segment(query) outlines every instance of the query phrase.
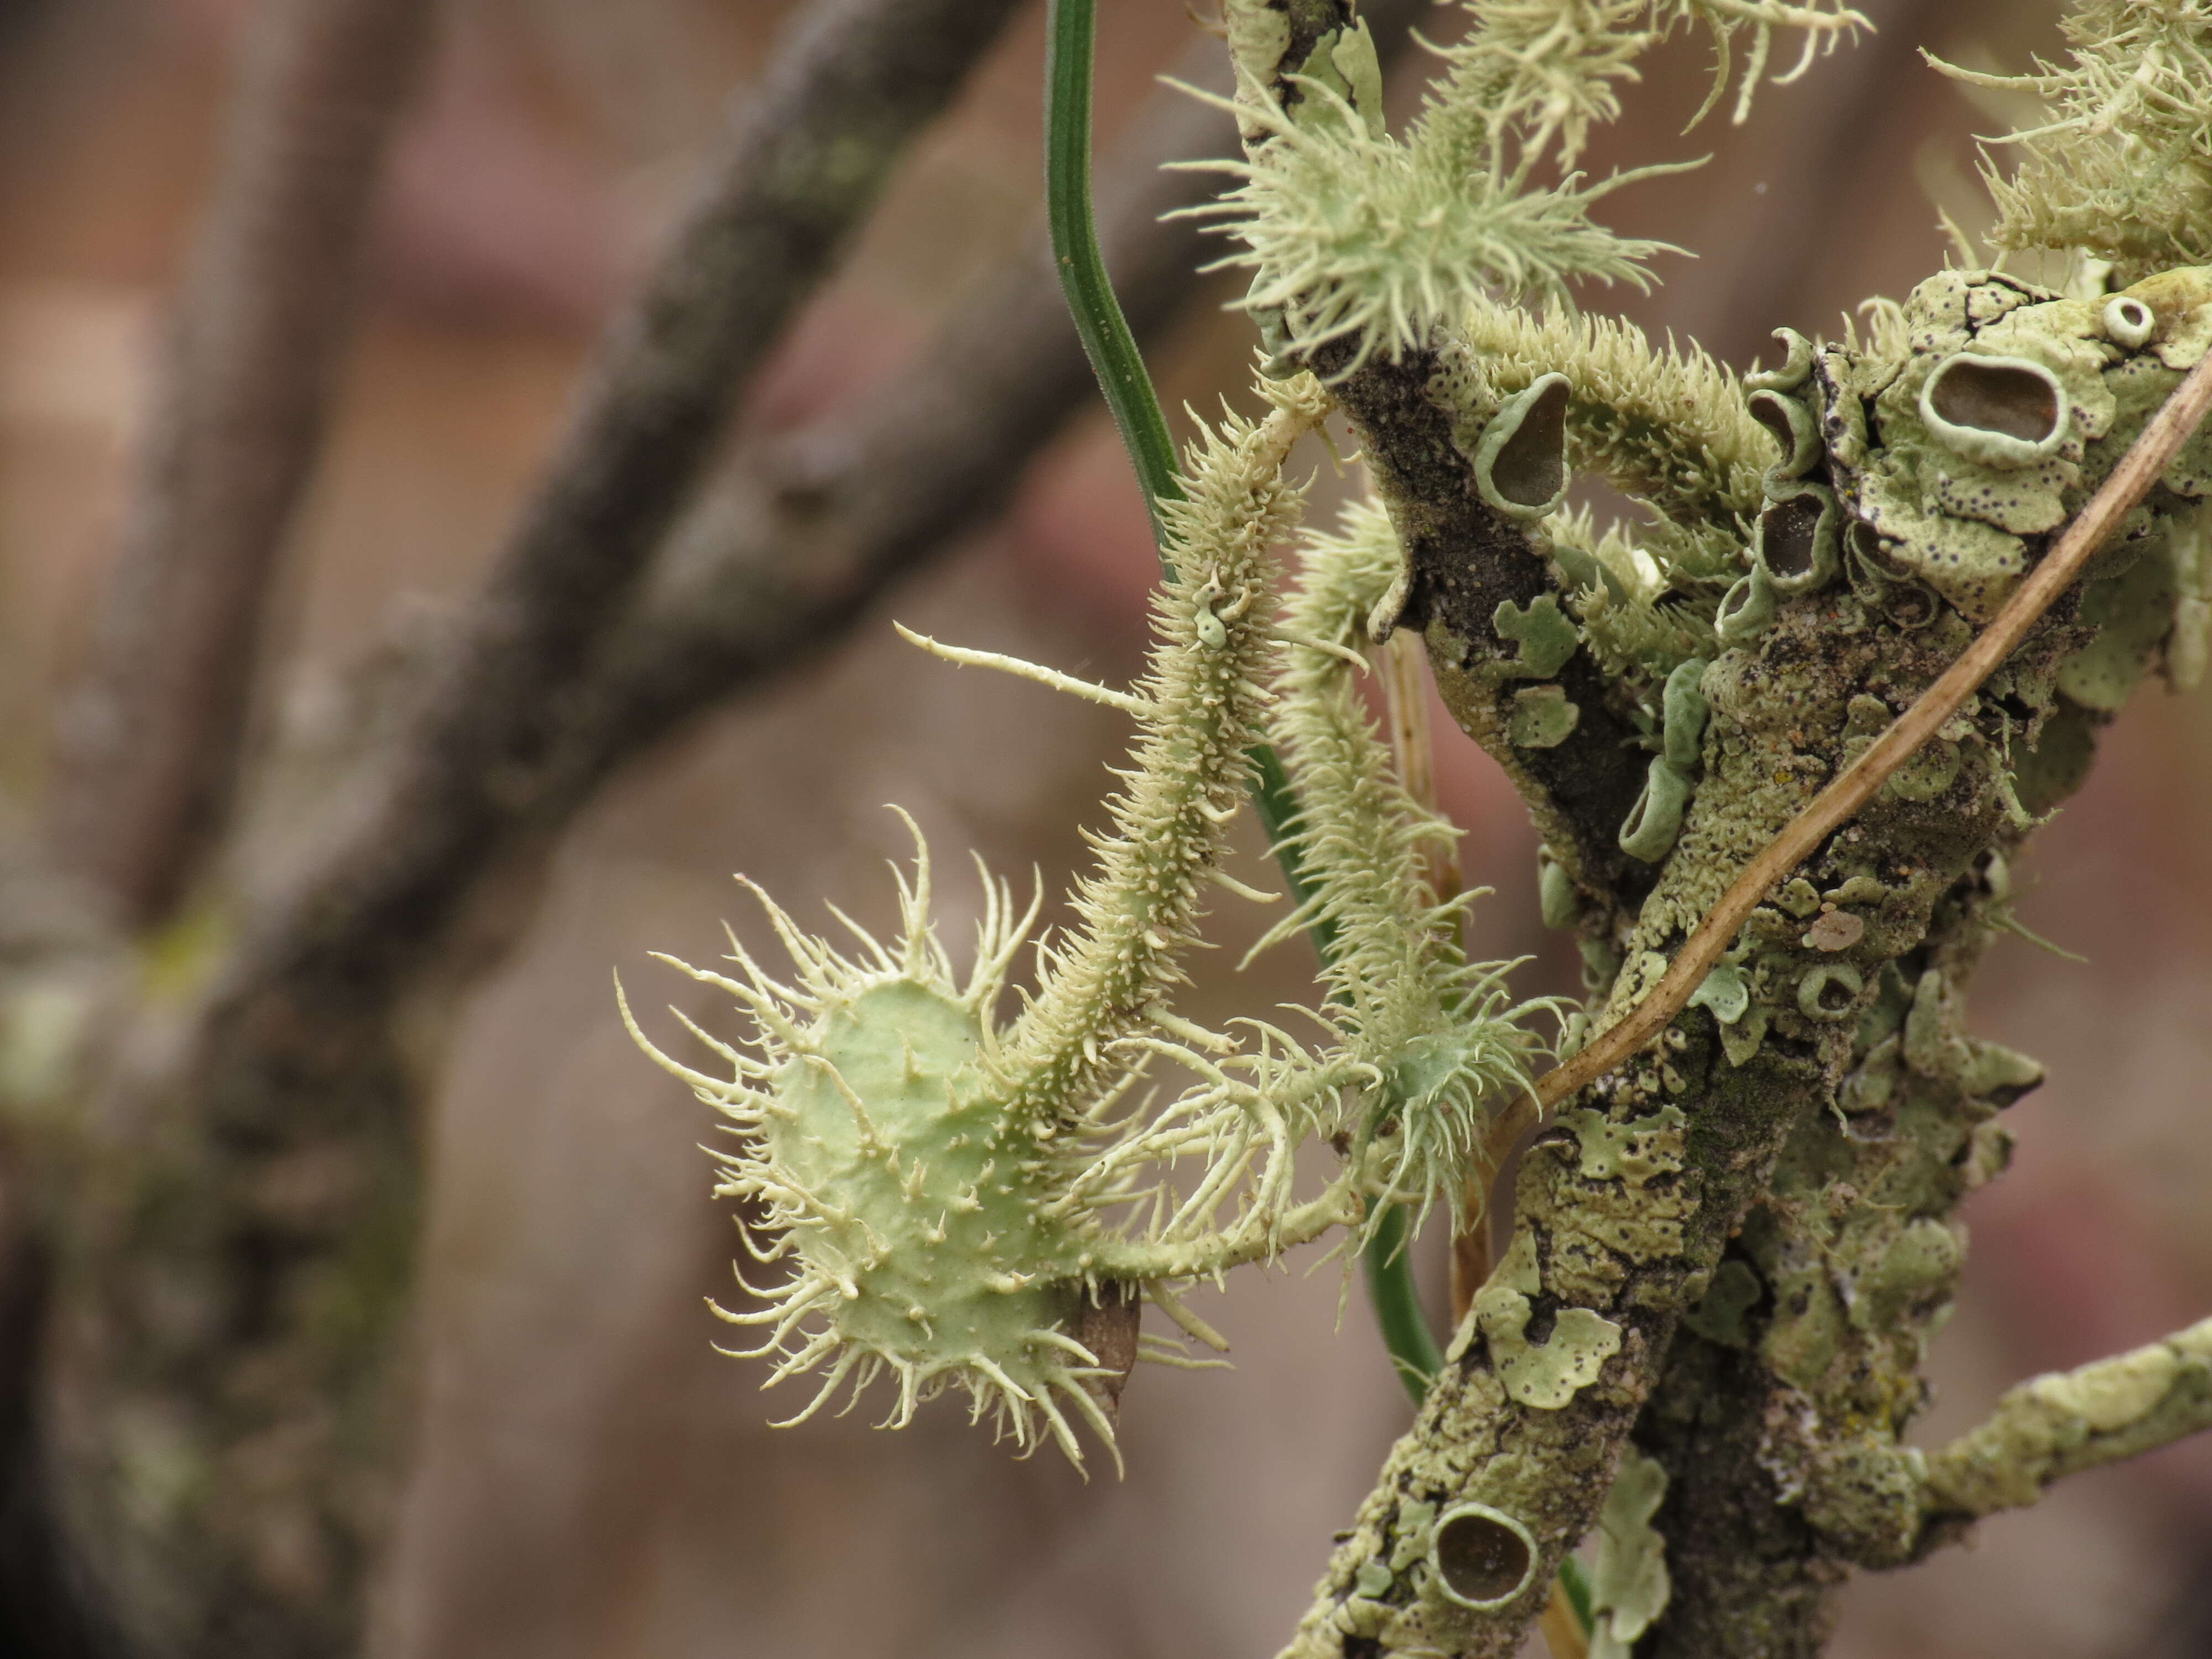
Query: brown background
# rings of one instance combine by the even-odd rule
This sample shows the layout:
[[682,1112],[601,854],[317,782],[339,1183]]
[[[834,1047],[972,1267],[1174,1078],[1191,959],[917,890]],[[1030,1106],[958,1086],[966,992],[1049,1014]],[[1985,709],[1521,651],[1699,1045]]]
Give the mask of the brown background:
[[[1117,716],[920,657],[875,617],[821,664],[633,766],[570,835],[526,945],[471,1004],[426,1135],[434,1184],[419,1324],[422,1418],[380,1642],[407,1656],[1265,1656],[1280,1638],[1407,1409],[1334,1267],[1246,1273],[1206,1310],[1236,1341],[1233,1373],[1143,1372],[1125,1402],[1127,1479],[1080,1481],[1052,1455],[1018,1463],[945,1400],[902,1435],[872,1433],[866,1414],[771,1433],[803,1395],[757,1396],[761,1364],[718,1358],[702,1297],[729,1295],[730,1222],[708,1200],[704,1112],[635,1054],[614,1019],[607,975],[618,963],[646,1005],[687,994],[643,953],[712,957],[720,916],[750,926],[727,872],[754,875],[812,922],[820,896],[882,922],[901,836],[882,802],[911,808],[948,860],[967,845],[1060,889],[1121,738]],[[729,0],[483,0],[453,6],[436,69],[403,135],[379,216],[372,295],[281,605],[281,668],[260,717],[263,787],[229,878],[258,886],[306,843],[362,709],[470,586],[556,429],[568,386],[611,301],[649,258],[723,97],[756,73],[783,7]],[[2119,724],[2095,778],[2021,870],[2023,921],[2089,964],[2003,944],[1977,998],[1976,1026],[2047,1061],[2051,1082],[2014,1110],[2015,1170],[1971,1206],[1975,1253],[1958,1315],[1935,1349],[1930,1438],[1964,1426],[2015,1377],[2145,1340],[2212,1310],[2212,702],[2148,690]],[[206,181],[243,0],[0,0],[0,790],[18,806],[36,798],[46,695],[100,589],[161,313]],[[1900,294],[1943,257],[1930,194],[1972,228],[1980,216],[1968,133],[1998,123],[1922,65],[1916,48],[2014,66],[2057,45],[2045,0],[1889,0],[1877,36],[1765,95],[1748,125],[1679,131],[1702,94],[1706,47],[1686,38],[1660,53],[1594,167],[1714,152],[1706,169],[1615,198],[1617,224],[1693,248],[1653,294],[1586,295],[1746,365],[1778,323],[1819,331],[1868,294]],[[2098,1659],[2212,1651],[2212,1443],[2069,1482],[2038,1510],[1984,1522],[1975,1547],[1849,1591],[1838,1655]],[[1036,200],[1039,16],[1030,15],[910,161],[854,257],[802,320],[746,416],[750,431],[800,428],[892,368],[973,275],[1024,234]],[[1000,526],[893,597],[886,612],[930,632],[1112,678],[1134,663],[1151,564],[1141,508],[1102,411],[1062,435]],[[1502,890],[1480,912],[1486,950],[1540,957],[1518,981],[1528,994],[1571,983],[1560,947],[1534,924],[1532,837],[1485,763],[1448,730],[1441,764],[1471,876]],[[1099,119],[1109,131],[1192,33],[1178,0],[1124,0],[1103,24]],[[1213,287],[1156,359],[1170,404],[1239,392],[1250,337]],[[1209,964],[1196,1000],[1214,1013],[1300,995],[1305,964],[1286,948],[1243,978]],[[957,938],[974,894],[952,876],[945,920]]]

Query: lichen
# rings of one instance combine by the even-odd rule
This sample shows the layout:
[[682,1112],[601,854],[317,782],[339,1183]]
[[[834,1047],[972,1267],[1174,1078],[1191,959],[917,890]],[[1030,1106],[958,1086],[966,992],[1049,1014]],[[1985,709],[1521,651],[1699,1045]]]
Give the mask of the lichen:
[[1499,636],[1518,642],[1517,658],[1504,666],[1510,674],[1543,680],[1559,673],[1579,646],[1579,636],[1572,622],[1563,613],[1555,597],[1544,593],[1524,607],[1511,601],[1501,602],[1492,620]]
[[[2179,337],[2212,325],[2212,271],[2166,271],[2113,298],[2140,307],[2155,319],[2156,348],[2138,351],[2110,337],[2104,303],[2068,299],[1985,272],[1947,272],[1920,285],[1904,304],[1912,349],[1899,362],[1851,367],[1831,382],[1830,410],[1871,395],[1883,441],[1849,477],[1849,506],[1880,541],[1883,562],[1929,586],[1977,623],[1989,620],[2028,564],[2028,539],[2054,529],[2082,498],[2086,486],[2124,450],[2203,347],[2179,348]],[[2176,462],[2166,482],[2177,493],[2198,497],[2212,487],[2203,450],[2192,445]]]
[[1564,689],[1553,684],[1524,688],[1516,693],[1508,726],[1509,739],[1517,747],[1537,749],[1555,747],[1572,732],[1580,718],[1580,708],[1568,699]]
[[1534,1309],[1528,1297],[1543,1288],[1528,1234],[1524,1233],[1474,1301],[1471,1321],[1486,1342],[1492,1364],[1510,1398],[1535,1409],[1557,1410],[1596,1378],[1605,1362],[1620,1351],[1623,1335],[1620,1326],[1586,1308],[1567,1307],[1558,1311],[1548,1339],[1537,1343],[1525,1334]]
[[1632,1445],[1624,1449],[1620,1465],[1600,1515],[1595,1559],[1591,1578],[1590,1659],[1629,1659],[1636,1642],[1665,1609],[1671,1592],[1664,1539],[1651,1523],[1667,1492],[1668,1477],[1664,1467]]
[[[1291,441],[1320,417],[1323,397],[1309,378],[1266,387],[1276,412],[1262,423],[1232,420],[1194,453],[1187,500],[1166,504],[1178,571],[1158,597],[1152,669],[1135,695],[1085,690],[1135,715],[1140,733],[1095,871],[1077,890],[1074,928],[1041,951],[1041,983],[1004,1026],[995,1012],[1035,917],[987,875],[973,969],[959,980],[934,932],[927,849],[901,887],[902,932],[889,947],[856,929],[856,957],[809,936],[764,895],[760,897],[798,971],[788,984],[769,975],[732,935],[738,976],[684,969],[734,997],[755,1027],[750,1054],[700,1034],[732,1071],[726,1078],[699,1073],[641,1044],[726,1115],[736,1145],[720,1155],[722,1195],[763,1206],[770,1243],[752,1254],[792,1268],[759,1308],[724,1313],[734,1323],[768,1326],[773,1382],[823,1365],[827,1374],[802,1420],[850,1381],[856,1394],[879,1374],[896,1381],[892,1424],[951,1382],[1025,1446],[1044,1431],[1079,1462],[1067,1407],[1111,1443],[1111,1428],[1087,1385],[1103,1376],[1098,1355],[1075,1335],[1085,1308],[1136,1285],[1172,1307],[1171,1283],[1273,1253],[1360,1212],[1361,1159],[1302,1206],[1289,1199],[1299,1144],[1335,1127],[1342,1090],[1376,1068],[1341,1054],[1317,1055],[1273,1027],[1253,1024],[1241,1044],[1176,1018],[1164,1006],[1200,916],[1199,880],[1218,860],[1266,701],[1273,546],[1293,520],[1299,493],[1278,476]],[[1154,1115],[1124,1116],[1119,1103],[1158,1059],[1181,1062],[1200,1079]],[[1194,1190],[1169,1200],[1159,1170],[1188,1157],[1206,1163]]]

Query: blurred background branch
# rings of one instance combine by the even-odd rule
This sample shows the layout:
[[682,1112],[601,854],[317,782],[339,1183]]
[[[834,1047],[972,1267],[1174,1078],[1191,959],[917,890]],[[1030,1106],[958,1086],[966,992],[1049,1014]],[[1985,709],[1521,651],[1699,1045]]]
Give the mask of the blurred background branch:
[[244,40],[217,179],[175,307],[166,362],[122,541],[88,653],[58,706],[48,813],[57,861],[90,878],[126,928],[155,926],[173,911],[222,817],[234,781],[281,550],[325,432],[332,383],[350,332],[369,206],[392,130],[430,45],[434,12],[429,0],[266,0]]

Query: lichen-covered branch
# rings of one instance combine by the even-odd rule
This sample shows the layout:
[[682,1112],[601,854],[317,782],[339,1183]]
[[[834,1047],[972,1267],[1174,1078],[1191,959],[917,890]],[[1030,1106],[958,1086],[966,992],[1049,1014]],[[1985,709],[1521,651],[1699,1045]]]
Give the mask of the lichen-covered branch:
[[[1812,1035],[1806,1021],[1852,1027],[1848,1067],[1829,1085],[1836,1109],[1861,1127],[1840,1134],[1821,1114],[1805,1120],[1698,1311],[1680,1382],[1638,1431],[1676,1473],[1657,1523],[1670,1546],[1676,1599],[1655,1627],[1653,1652],[1813,1654],[1825,1629],[1826,1593],[1845,1565],[1909,1559],[1931,1536],[1894,1437],[1918,1401],[1917,1322],[1931,1316],[1960,1258],[1948,1212],[1965,1191],[2002,1164],[2002,1133],[1978,1126],[2039,1074],[2031,1064],[1957,1030],[1959,994],[1986,922],[2005,900],[2002,854],[2080,777],[2081,711],[2117,708],[2179,612],[2166,523],[2147,523],[1840,835],[1816,869],[1772,889],[1732,950],[1705,976],[1701,1000],[1732,1060]],[[1656,993],[1673,934],[1711,911],[1719,890],[1702,884],[1742,864],[1779,828],[1790,795],[1870,752],[1897,701],[1954,672],[1969,635],[1956,613],[1919,599],[1916,564],[1967,603],[2020,586],[2011,544],[1966,516],[1933,532],[1948,547],[1865,537],[1829,562],[1815,522],[1794,566],[1784,549],[1791,481],[1771,477],[1752,580],[1773,564],[1802,591],[1829,590],[1825,618],[1784,605],[1701,678],[1706,708],[1702,772],[1609,999],[1615,1015]],[[1839,496],[1874,503],[1914,443],[1912,402],[1962,344],[1992,332],[2036,354],[2018,362],[2069,362],[2070,341],[2112,326],[2111,346],[2074,360],[2071,406],[2086,410],[2079,469],[2042,484],[2015,471],[1996,497],[2009,524],[2057,521],[2032,492],[2054,487],[2079,501],[2091,480],[2117,465],[2153,407],[2149,395],[2100,402],[2141,375],[2168,391],[2187,360],[2170,347],[2154,369],[2131,306],[2156,304],[2165,337],[2179,339],[2203,300],[2185,274],[2093,310],[2008,288],[1990,292],[1990,278],[1937,278],[1909,310],[1923,358],[1900,365],[1830,353],[1813,393],[1833,409],[1857,398],[1861,374],[1884,385],[1876,406],[1889,451],[1829,447]],[[2200,444],[2159,470],[2167,487],[2193,499],[2203,465]],[[1932,441],[1972,447],[1943,434],[1941,392],[1917,397]],[[1826,729],[1840,748],[1810,770],[1806,740]],[[2084,625],[2142,608],[2125,635]],[[1698,1401],[1694,1420],[1670,1416],[1669,1399]],[[1748,1340],[1766,1373],[1730,1356]],[[1943,802],[1949,823],[1921,814],[1914,803]]]
[[[1471,418],[1451,401],[1452,365],[1443,354],[1425,349],[1395,362],[1371,362],[1334,388],[1361,441],[1403,550],[1404,578],[1376,621],[1426,634],[1440,691],[1459,723],[1503,762],[1553,850],[1590,889],[1638,886],[1640,872],[1617,847],[1617,828],[1633,804],[1643,769],[1633,752],[1638,731],[1578,643],[1543,544],[1525,528],[1528,508],[1549,509],[1566,487],[1559,396],[1530,407],[1482,469],[1492,480],[1503,462],[1513,495],[1483,490],[1474,453],[1489,429],[1479,411]],[[1547,695],[1577,712],[1549,723],[1537,744],[1513,744],[1516,711]],[[1500,509],[1489,496],[1507,501],[1519,514]]]
[[[1933,278],[1862,345],[1795,344],[1747,409],[1778,440],[1728,592],[1682,586],[1681,650],[1588,652],[1601,599],[1650,605],[1590,550],[1545,538],[1565,489],[1577,393],[1576,341],[1501,374],[1449,334],[1380,360],[1340,343],[1319,354],[1367,452],[1406,555],[1405,582],[1375,619],[1422,624],[1454,714],[1519,783],[1548,842],[1546,918],[1581,932],[1596,1029],[1632,1021],[1565,1071],[1591,1091],[1529,1154],[1513,1248],[1476,1300],[1423,1412],[1337,1553],[1290,1654],[1510,1653],[1561,1556],[1591,1524],[1631,1433],[1671,1472],[1654,1522],[1675,1582],[1623,1612],[1630,1639],[1669,1655],[1816,1652],[1829,1589],[1846,1564],[1905,1559],[1929,1537],[1896,1437],[1919,1401],[1917,1331],[1945,1297],[1960,1255],[1949,1212],[2002,1158],[1990,1118],[2039,1073],[1958,1030],[1963,974],[2002,899],[2002,856],[2078,777],[2083,716],[2117,708],[2180,614],[2172,528],[2212,483],[2190,386],[2154,420],[2202,355],[2203,278],[2175,271],[2100,302],[2069,301],[1978,272]],[[1632,810],[1603,823],[1572,791],[1607,760],[1577,745],[1594,723],[1642,781]],[[1847,774],[1875,781],[1844,812],[1800,817]],[[1863,1151],[1832,1121],[1855,1113],[1899,1125]],[[2154,507],[2076,580],[2147,485]],[[1923,732],[1897,716],[1942,681]],[[1691,448],[1700,422],[1681,420],[1663,441]],[[1747,907],[1710,919],[1740,878]],[[2057,538],[2109,474],[2112,493]],[[1662,1365],[1685,1316],[1681,1369]],[[1694,1398],[1702,1435],[1669,1416]],[[1975,635],[2002,611],[2017,626]]]
[[433,36],[430,0],[273,0],[252,14],[224,137],[222,163],[179,295],[122,542],[86,660],[60,701],[47,816],[57,861],[98,884],[126,927],[157,924],[179,899],[228,803],[280,551],[324,433],[334,373],[349,334],[368,212],[388,137]]
[[2212,1318],[2141,1348],[2063,1373],[2040,1376],[2008,1391],[1989,1419],[1927,1458],[1925,1506],[1934,1516],[1979,1516],[2033,1504],[2049,1484],[2067,1475],[2128,1459],[2212,1427]]
[[1668,1494],[1655,1522],[1667,1540],[1671,1594],[1650,1645],[1662,1656],[1747,1653],[1807,1659],[1819,1651],[1832,1620],[1832,1593],[1852,1565],[1893,1565],[1914,1550],[1921,1522],[1901,1432],[1926,1395],[1917,1371],[1935,1326],[1954,1297],[1965,1245],[1954,1214],[1960,1199],[2002,1171],[2011,1144],[1999,1113],[2040,1079],[2032,1060],[1963,1035],[1964,986],[2007,899],[2001,854],[1961,880],[1938,906],[1927,943],[1896,969],[1857,1031],[1834,1108],[1803,1120],[1674,1346],[1636,1440],[1669,1470]]

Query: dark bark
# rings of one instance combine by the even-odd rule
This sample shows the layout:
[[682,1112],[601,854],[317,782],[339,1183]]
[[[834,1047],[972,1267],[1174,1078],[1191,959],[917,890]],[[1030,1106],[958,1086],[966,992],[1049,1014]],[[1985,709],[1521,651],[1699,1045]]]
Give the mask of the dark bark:
[[[1502,732],[1513,693],[1533,678],[1493,685],[1481,677],[1486,665],[1514,660],[1521,647],[1498,634],[1493,619],[1502,603],[1525,608],[1540,595],[1562,597],[1540,541],[1481,499],[1470,461],[1454,441],[1450,412],[1430,389],[1439,367],[1434,354],[1424,350],[1395,362],[1373,359],[1333,386],[1357,432],[1405,549],[1413,580],[1401,625],[1423,632],[1439,625],[1459,656],[1449,663],[1431,642],[1446,698],[1463,725],[1486,719]],[[1510,749],[1492,744],[1557,853],[1588,889],[1609,892],[1631,907],[1651,883],[1653,869],[1620,851],[1618,836],[1643,784],[1646,758],[1636,731],[1618,715],[1602,676],[1587,652],[1577,651],[1552,678],[1581,713],[1567,739],[1548,749]],[[1472,671],[1455,684],[1452,669]]]
[[1847,1577],[1846,1569],[1829,1559],[1817,1533],[1797,1508],[1786,1504],[1759,1455],[1772,1377],[1755,1354],[1680,1332],[1637,1433],[1638,1445],[1668,1470],[1668,1494],[1654,1524],[1666,1541],[1672,1592],[1661,1621],[1635,1650],[1641,1659],[1705,1659],[1708,1655],[1759,1655],[1763,1659],[1817,1659],[1834,1623],[1832,1592]]
[[94,1582],[56,1521],[56,1497],[46,1434],[45,1407],[36,1385],[53,1286],[52,1255],[33,1221],[20,1150],[0,1149],[0,1653],[48,1659],[118,1659],[126,1650],[108,1613],[106,1587]]

